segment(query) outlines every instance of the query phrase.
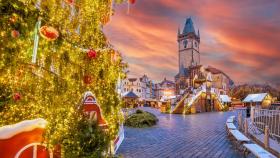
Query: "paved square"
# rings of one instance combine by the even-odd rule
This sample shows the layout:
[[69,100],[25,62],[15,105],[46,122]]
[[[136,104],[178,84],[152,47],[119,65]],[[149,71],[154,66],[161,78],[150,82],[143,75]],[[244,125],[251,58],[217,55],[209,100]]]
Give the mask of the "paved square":
[[195,157],[204,158],[234,158],[243,157],[243,155],[237,151],[233,149],[232,144],[227,138],[225,130],[225,123],[227,118],[234,113],[230,112],[218,112],[204,113],[192,115],[161,114],[158,110],[147,108],[140,108],[142,109],[156,114],[159,119],[158,123],[155,127],[141,129],[133,128],[125,128],[125,139],[119,149],[117,154],[125,157],[126,158],[171,158],[175,157],[182,158],[191,158]]

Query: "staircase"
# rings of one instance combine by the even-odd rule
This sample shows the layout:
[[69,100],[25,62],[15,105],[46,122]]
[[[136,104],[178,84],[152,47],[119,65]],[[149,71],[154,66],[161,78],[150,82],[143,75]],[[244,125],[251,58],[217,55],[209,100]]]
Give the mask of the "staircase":
[[[186,91],[186,92],[180,100],[176,105],[174,109],[173,109],[171,113],[174,114],[182,114],[193,106],[194,104],[201,95],[202,93],[206,93],[206,87],[201,86],[199,88],[192,91],[193,93],[192,95],[191,93]],[[224,105],[223,105],[219,95],[214,89],[211,89],[211,94],[214,94],[215,96],[215,100],[217,101],[219,110],[220,111],[224,109]]]
[[184,111],[184,105],[185,99],[189,97],[190,95],[190,93],[188,92],[186,93],[185,94],[176,105],[174,109],[171,113],[174,114],[182,114]]
[[187,101],[185,105],[187,111],[190,107],[191,109],[191,107],[200,96],[204,91],[202,90],[204,89],[200,89],[199,91],[195,93],[195,95],[189,98],[187,98],[189,99],[185,101]]
[[216,102],[217,100],[218,102],[219,109],[220,111],[224,109],[224,106],[220,97],[219,91],[218,93],[217,90],[216,91],[213,87],[211,90],[211,93],[215,95]]
[[219,95],[218,93],[214,93],[217,101],[218,101],[218,105],[220,109],[219,108],[220,111],[224,109],[224,105],[223,105]]
[[196,100],[205,90],[203,87],[199,87],[198,89],[192,91],[194,94],[193,95],[188,92],[185,93],[182,98],[176,105],[174,109],[171,113],[174,114],[183,114],[185,110],[185,108],[190,108]]

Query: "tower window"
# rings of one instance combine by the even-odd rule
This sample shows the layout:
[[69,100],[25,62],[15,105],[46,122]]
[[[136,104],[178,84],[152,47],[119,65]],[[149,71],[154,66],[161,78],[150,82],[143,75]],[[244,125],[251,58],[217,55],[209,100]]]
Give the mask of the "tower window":
[[195,47],[197,47],[197,42],[195,42]]
[[187,48],[188,41],[186,40],[183,41],[184,47],[185,48]]

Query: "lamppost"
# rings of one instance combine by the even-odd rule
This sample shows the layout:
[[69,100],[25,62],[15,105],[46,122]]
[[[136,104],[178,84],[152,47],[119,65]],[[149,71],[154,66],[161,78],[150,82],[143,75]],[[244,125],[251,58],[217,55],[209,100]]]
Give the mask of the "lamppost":
[[213,109],[211,93],[211,88],[212,84],[210,80],[207,79],[206,82],[206,97],[207,105],[206,103],[207,107],[206,109],[208,109],[209,105],[210,107],[211,112]]
[[246,108],[246,112],[247,114],[246,113],[247,117],[250,117],[251,110],[253,106],[253,100],[250,100],[250,106],[247,106]]

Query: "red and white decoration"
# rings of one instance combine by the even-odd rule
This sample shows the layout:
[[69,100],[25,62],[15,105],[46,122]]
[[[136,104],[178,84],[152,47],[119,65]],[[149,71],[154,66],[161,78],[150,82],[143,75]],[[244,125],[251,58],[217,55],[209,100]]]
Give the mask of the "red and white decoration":
[[[99,105],[98,104],[96,99],[93,94],[89,91],[85,93],[83,101],[83,109],[85,113],[89,115],[89,118],[94,120],[98,122],[98,125],[103,129],[107,129],[108,127],[106,120],[104,119],[102,115],[102,111]],[[123,123],[119,128],[119,132],[114,141],[112,142],[111,153],[115,154],[124,139],[124,132]]]
[[103,118],[101,109],[96,100],[96,99],[93,94],[89,91],[85,93],[83,101],[83,107],[84,113],[88,115],[91,120],[97,121],[98,125],[104,129],[106,129],[108,127],[107,123],[104,118]]
[[45,144],[40,143],[44,140],[42,136],[45,128],[47,124],[47,121],[41,118],[37,119],[31,120],[26,120],[13,125],[11,125],[5,126],[0,128],[0,157],[7,158],[55,158],[55,157],[52,151],[47,149]]
[[125,136],[124,135],[124,129],[123,124],[119,127],[119,131],[118,134],[113,143],[113,145],[112,149],[113,149],[112,153],[115,154],[116,154],[117,151],[119,147],[123,141]]
[[[27,120],[20,122],[16,124],[0,127],[0,157],[7,158],[61,158],[60,150],[60,146],[58,144],[54,150],[47,149],[46,145],[41,143],[44,141],[43,134],[47,124],[47,121],[41,118],[31,120]],[[108,125],[105,119],[103,118],[101,109],[97,102],[96,98],[94,96],[91,92],[86,92],[83,99],[83,109],[90,119],[96,120],[99,126],[103,129],[108,129]],[[118,134],[115,139],[112,143],[111,151],[114,155],[122,142],[124,138],[124,130],[123,125],[121,125]]]

